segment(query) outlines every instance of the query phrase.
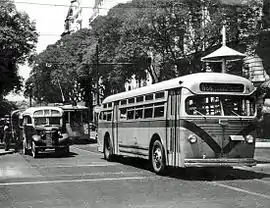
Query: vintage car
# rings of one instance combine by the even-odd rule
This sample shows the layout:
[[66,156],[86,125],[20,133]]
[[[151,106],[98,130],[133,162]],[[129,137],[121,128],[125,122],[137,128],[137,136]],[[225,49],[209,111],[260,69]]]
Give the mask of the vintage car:
[[39,151],[44,151],[47,149],[55,149],[56,152],[60,152],[68,154],[69,152],[70,141],[67,133],[63,119],[63,111],[61,108],[57,107],[43,106],[45,107],[31,107],[25,110],[22,115],[23,117],[23,153],[26,154],[31,150],[33,158],[36,158]]

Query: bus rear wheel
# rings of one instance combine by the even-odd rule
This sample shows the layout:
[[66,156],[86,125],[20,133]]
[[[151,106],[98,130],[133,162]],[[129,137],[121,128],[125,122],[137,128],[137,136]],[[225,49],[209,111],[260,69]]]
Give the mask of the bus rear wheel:
[[113,150],[110,139],[105,139],[104,144],[104,158],[108,161],[112,161],[113,157]]
[[156,140],[153,144],[151,151],[151,161],[153,170],[158,174],[162,174],[164,172],[166,164],[165,163],[165,156],[163,147],[160,141],[158,140]]

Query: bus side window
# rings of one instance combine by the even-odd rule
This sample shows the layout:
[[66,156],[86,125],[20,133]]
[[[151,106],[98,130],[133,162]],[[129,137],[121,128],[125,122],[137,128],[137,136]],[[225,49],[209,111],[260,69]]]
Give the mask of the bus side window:
[[103,112],[102,120],[104,121],[108,120],[106,119],[107,115],[106,117],[107,113],[105,112]]
[[145,108],[144,111],[144,118],[152,118],[153,116],[153,107],[149,107],[151,108]]
[[123,120],[127,119],[127,109],[126,108],[122,108],[121,110],[120,108],[120,119],[125,119]]
[[135,114],[135,119],[142,119],[143,115],[143,109],[136,109]]
[[164,106],[157,106],[159,107],[155,107],[154,110],[154,117],[164,117]]
[[134,119],[134,109],[133,108],[129,108],[127,111],[127,120],[131,120]]
[[112,113],[111,112],[107,112],[107,121],[111,121],[112,119]]

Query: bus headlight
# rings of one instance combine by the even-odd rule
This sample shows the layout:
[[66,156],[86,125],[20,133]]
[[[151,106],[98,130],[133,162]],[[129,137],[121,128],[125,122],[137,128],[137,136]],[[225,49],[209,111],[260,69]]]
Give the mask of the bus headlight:
[[188,139],[191,144],[193,144],[197,142],[197,138],[196,135],[193,134],[189,136]]
[[250,144],[254,142],[254,137],[251,135],[247,135],[246,138],[246,142]]

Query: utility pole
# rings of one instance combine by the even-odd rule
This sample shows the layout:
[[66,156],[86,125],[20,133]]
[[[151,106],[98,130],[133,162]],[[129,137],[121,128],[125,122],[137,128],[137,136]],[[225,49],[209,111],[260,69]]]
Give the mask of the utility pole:
[[99,77],[98,73],[99,65],[99,46],[97,42],[96,49],[96,85],[97,99],[96,106],[99,106],[100,102],[99,104]]

